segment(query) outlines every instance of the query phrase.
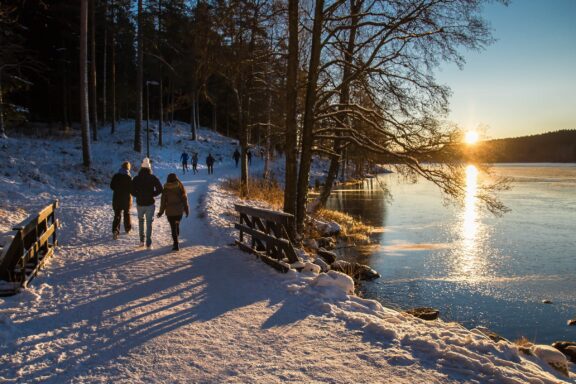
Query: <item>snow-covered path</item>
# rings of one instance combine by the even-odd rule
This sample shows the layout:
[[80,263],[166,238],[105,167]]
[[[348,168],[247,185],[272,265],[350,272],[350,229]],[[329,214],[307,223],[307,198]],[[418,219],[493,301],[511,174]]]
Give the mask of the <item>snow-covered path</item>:
[[[331,287],[315,284],[317,275],[281,274],[231,245],[230,225],[218,215],[230,210],[231,198],[214,186],[224,177],[238,173],[226,153],[231,152],[230,139],[223,139],[210,132],[203,132],[199,143],[176,142],[206,153],[221,148],[213,177],[201,166],[200,174],[180,176],[187,190],[192,214],[181,223],[181,251],[173,254],[166,218],[154,219],[153,250],[138,249],[137,218],[132,208],[133,231],[114,242],[111,238],[111,193],[107,188],[86,190],[66,186],[82,183],[76,179],[77,171],[66,156],[78,150],[73,143],[21,141],[11,151],[6,162],[18,168],[0,167],[0,211],[1,215],[21,217],[18,207],[29,204],[31,211],[57,195],[61,201],[60,218],[62,222],[57,253],[29,288],[18,295],[0,300],[0,382],[29,383],[143,383],[281,383],[450,383],[454,382],[539,383],[575,382],[573,377],[567,379],[534,357],[521,357],[514,345],[495,343],[454,323],[426,322],[382,307],[379,303],[330,291]],[[102,167],[113,169],[124,159],[136,160],[130,148],[109,144],[119,140],[117,135],[96,147]],[[174,171],[181,147],[160,149],[154,171],[164,183],[167,174]],[[53,165],[53,180],[33,168],[46,163],[59,150],[62,163]],[[26,153],[25,145],[36,148],[37,158],[27,164],[18,153]],[[252,172],[262,165],[256,159]]]
[[[183,179],[193,212],[182,224],[182,250],[178,253],[170,252],[169,226],[164,218],[156,219],[154,225],[154,250],[135,248],[138,241],[136,230],[114,242],[110,238],[110,206],[97,192],[62,200],[61,216],[65,226],[62,231],[60,249],[37,290],[24,294],[34,296],[25,302],[32,308],[18,308],[18,324],[13,325],[14,348],[4,355],[0,377],[5,381],[28,382],[239,382],[381,382],[385,379],[377,368],[386,361],[378,356],[385,352],[361,341],[361,334],[331,339],[334,334],[347,332],[343,323],[331,318],[316,322],[315,316],[323,316],[313,299],[287,295],[275,271],[230,246],[220,243],[221,238],[207,225],[200,201],[214,177],[186,175]],[[393,381],[400,382],[404,372]],[[335,377],[335,366],[340,373]]]

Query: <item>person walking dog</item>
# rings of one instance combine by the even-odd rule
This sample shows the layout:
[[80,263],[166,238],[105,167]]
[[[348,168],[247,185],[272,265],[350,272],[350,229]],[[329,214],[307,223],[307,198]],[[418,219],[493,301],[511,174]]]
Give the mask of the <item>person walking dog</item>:
[[110,187],[113,191],[113,198],[112,205],[114,213],[114,217],[112,225],[113,239],[117,240],[119,236],[121,218],[124,217],[124,228],[126,233],[129,233],[131,229],[131,224],[130,209],[132,202],[131,189],[132,181],[132,177],[130,173],[131,166],[130,162],[126,161],[122,163],[121,167],[111,180]]
[[160,218],[165,212],[168,221],[170,225],[173,242],[173,251],[179,251],[179,246],[178,238],[179,236],[179,227],[183,214],[185,214],[187,218],[189,214],[189,207],[186,192],[184,187],[178,178],[176,174],[172,173],[167,176],[167,181],[163,188],[161,199],[160,209],[157,217]]
[[155,203],[154,197],[160,195],[163,188],[158,178],[152,174],[150,159],[144,158],[137,176],[132,181],[132,185],[131,194],[136,197],[137,210],[139,225],[140,246],[146,246],[149,250],[151,247],[152,223],[154,219]]

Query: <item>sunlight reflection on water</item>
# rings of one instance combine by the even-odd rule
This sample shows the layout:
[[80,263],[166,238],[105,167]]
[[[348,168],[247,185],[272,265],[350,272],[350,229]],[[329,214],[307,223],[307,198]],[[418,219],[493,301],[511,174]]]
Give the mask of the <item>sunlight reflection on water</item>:
[[[524,336],[543,342],[576,338],[576,327],[566,327],[566,320],[576,314],[576,238],[572,235],[576,229],[576,164],[507,164],[494,167],[494,174],[514,178],[512,189],[501,194],[502,201],[513,210],[502,217],[494,217],[483,209],[479,195],[484,174],[473,166],[467,167],[465,174],[465,194],[462,206],[444,206],[437,188],[426,182],[408,183],[392,173],[378,177],[392,191],[392,199],[388,199],[380,187],[367,181],[362,185],[336,191],[330,198],[329,207],[347,212],[372,225],[383,228],[374,238],[374,244],[363,248],[338,250],[341,257],[369,265],[380,272],[382,279],[360,283],[360,293],[368,298],[375,298],[388,305],[404,308],[419,306],[433,306],[440,309],[444,319],[458,321],[469,327],[484,325],[509,338]],[[542,299],[552,299],[555,305],[543,306]]]
[[481,251],[481,245],[482,231],[485,231],[479,218],[477,193],[478,187],[478,169],[473,165],[468,165],[466,169],[466,191],[463,208],[459,216],[459,220],[456,224],[454,231],[460,236],[460,241],[456,243],[456,247],[453,251],[454,255],[452,259],[452,278],[472,284],[485,279],[488,272],[487,263]]

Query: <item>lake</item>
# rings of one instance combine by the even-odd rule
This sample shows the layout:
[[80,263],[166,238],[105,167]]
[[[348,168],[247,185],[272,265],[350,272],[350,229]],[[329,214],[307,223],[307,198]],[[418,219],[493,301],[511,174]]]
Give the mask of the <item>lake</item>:
[[[383,228],[382,233],[377,234],[373,245],[338,251],[343,258],[370,265],[382,275],[380,279],[360,284],[359,293],[364,297],[378,300],[387,306],[403,309],[420,306],[430,306],[440,309],[442,319],[457,321],[469,328],[484,326],[511,340],[523,337],[541,343],[563,340],[576,341],[576,326],[568,327],[566,321],[576,317],[576,164],[504,164],[493,167],[496,174],[513,178],[512,188],[500,194],[500,198],[512,211],[498,218],[481,208],[476,198],[478,171],[471,165],[467,170],[467,193],[463,206],[444,205],[439,189],[425,180],[412,185],[395,174],[387,174],[365,181],[362,185],[335,189],[328,203],[328,208],[346,212],[373,226]],[[384,192],[383,185],[390,191],[392,198]],[[553,304],[543,304],[542,300],[551,300]]]

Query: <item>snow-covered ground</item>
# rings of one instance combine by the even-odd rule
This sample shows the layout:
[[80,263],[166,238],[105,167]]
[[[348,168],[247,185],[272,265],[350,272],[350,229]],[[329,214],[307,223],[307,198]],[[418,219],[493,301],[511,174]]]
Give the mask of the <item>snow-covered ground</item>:
[[[108,181],[124,159],[139,167],[142,157],[131,150],[131,122],[124,122],[114,137],[102,130],[100,141],[93,143],[94,170],[87,175],[82,173],[79,138],[56,141],[9,138],[0,141],[0,233],[56,197],[62,202],[59,214],[62,225],[57,253],[29,288],[14,297],[0,299],[0,382],[90,383],[94,382],[263,383],[291,382],[366,383],[541,383],[576,382],[574,377],[565,377],[538,358],[521,355],[515,346],[505,342],[495,343],[454,323],[428,322],[382,307],[379,303],[347,294],[351,281],[344,274],[280,273],[231,246],[234,235],[230,222],[234,196],[218,187],[218,180],[238,173],[231,158],[236,142],[202,129],[198,142],[188,141],[185,124],[170,128],[169,143],[162,149],[152,146],[153,171],[164,182],[168,173],[176,169],[182,149],[199,151],[201,164],[199,175],[178,173],[186,187],[192,210],[189,218],[183,220],[181,232],[182,251],[171,254],[169,228],[165,217],[154,221],[153,250],[139,249],[136,230],[114,242],[111,235],[112,209]],[[203,161],[209,151],[218,159],[214,175],[208,176]],[[252,171],[262,169],[262,159],[254,158]],[[138,229],[133,207],[133,226]]]

